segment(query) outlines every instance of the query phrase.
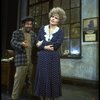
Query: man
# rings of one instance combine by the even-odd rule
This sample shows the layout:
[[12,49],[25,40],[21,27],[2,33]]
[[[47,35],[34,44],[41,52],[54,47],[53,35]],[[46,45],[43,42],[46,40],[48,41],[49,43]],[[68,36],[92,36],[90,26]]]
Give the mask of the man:
[[32,83],[33,78],[32,74],[33,66],[32,61],[33,63],[31,56],[32,58],[32,49],[35,45],[35,42],[36,38],[35,34],[32,30],[33,24],[33,17],[29,16],[28,17],[24,17],[22,20],[22,24],[23,24],[22,28],[19,29],[13,32],[12,38],[11,40],[11,44],[14,50],[16,55],[15,56],[15,62],[16,70],[14,78],[14,82],[12,94],[12,100],[18,100],[20,96],[20,94],[23,88],[26,78],[27,75],[27,82],[30,86]]

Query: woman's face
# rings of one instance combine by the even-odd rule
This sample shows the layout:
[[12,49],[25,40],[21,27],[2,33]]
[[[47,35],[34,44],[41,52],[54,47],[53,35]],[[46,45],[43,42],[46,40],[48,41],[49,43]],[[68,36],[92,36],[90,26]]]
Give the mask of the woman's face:
[[57,14],[55,14],[51,16],[50,19],[50,24],[53,25],[58,25],[60,20],[59,19],[59,15]]

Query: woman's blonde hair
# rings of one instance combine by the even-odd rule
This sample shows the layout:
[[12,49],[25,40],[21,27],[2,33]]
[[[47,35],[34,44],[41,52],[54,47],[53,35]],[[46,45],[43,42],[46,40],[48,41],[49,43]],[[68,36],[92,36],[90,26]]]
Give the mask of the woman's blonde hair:
[[66,18],[66,13],[65,12],[62,8],[58,7],[54,7],[54,8],[50,10],[49,14],[49,18],[51,18],[51,16],[55,15],[53,14],[58,14],[60,19],[60,24],[63,24],[67,17]]

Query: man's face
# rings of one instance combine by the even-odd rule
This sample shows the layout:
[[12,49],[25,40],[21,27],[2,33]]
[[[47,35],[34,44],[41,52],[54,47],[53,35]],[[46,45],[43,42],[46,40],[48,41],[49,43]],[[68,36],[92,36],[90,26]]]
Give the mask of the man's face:
[[26,32],[30,32],[30,30],[31,30],[33,25],[32,21],[26,21],[24,25],[24,28]]

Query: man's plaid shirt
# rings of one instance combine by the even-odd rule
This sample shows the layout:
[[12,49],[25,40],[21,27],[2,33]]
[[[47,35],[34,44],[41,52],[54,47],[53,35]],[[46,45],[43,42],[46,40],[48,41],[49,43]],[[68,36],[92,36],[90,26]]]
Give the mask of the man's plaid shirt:
[[[20,29],[15,31],[14,31],[12,35],[11,44],[11,45],[13,48],[15,52],[15,66],[22,66],[27,65],[27,58],[25,48],[22,47],[22,43],[24,40],[24,34],[22,30]],[[31,36],[31,41],[32,47],[34,47],[36,39],[36,36],[34,32],[32,31],[30,32]],[[31,54],[31,56],[32,56],[32,55]]]

